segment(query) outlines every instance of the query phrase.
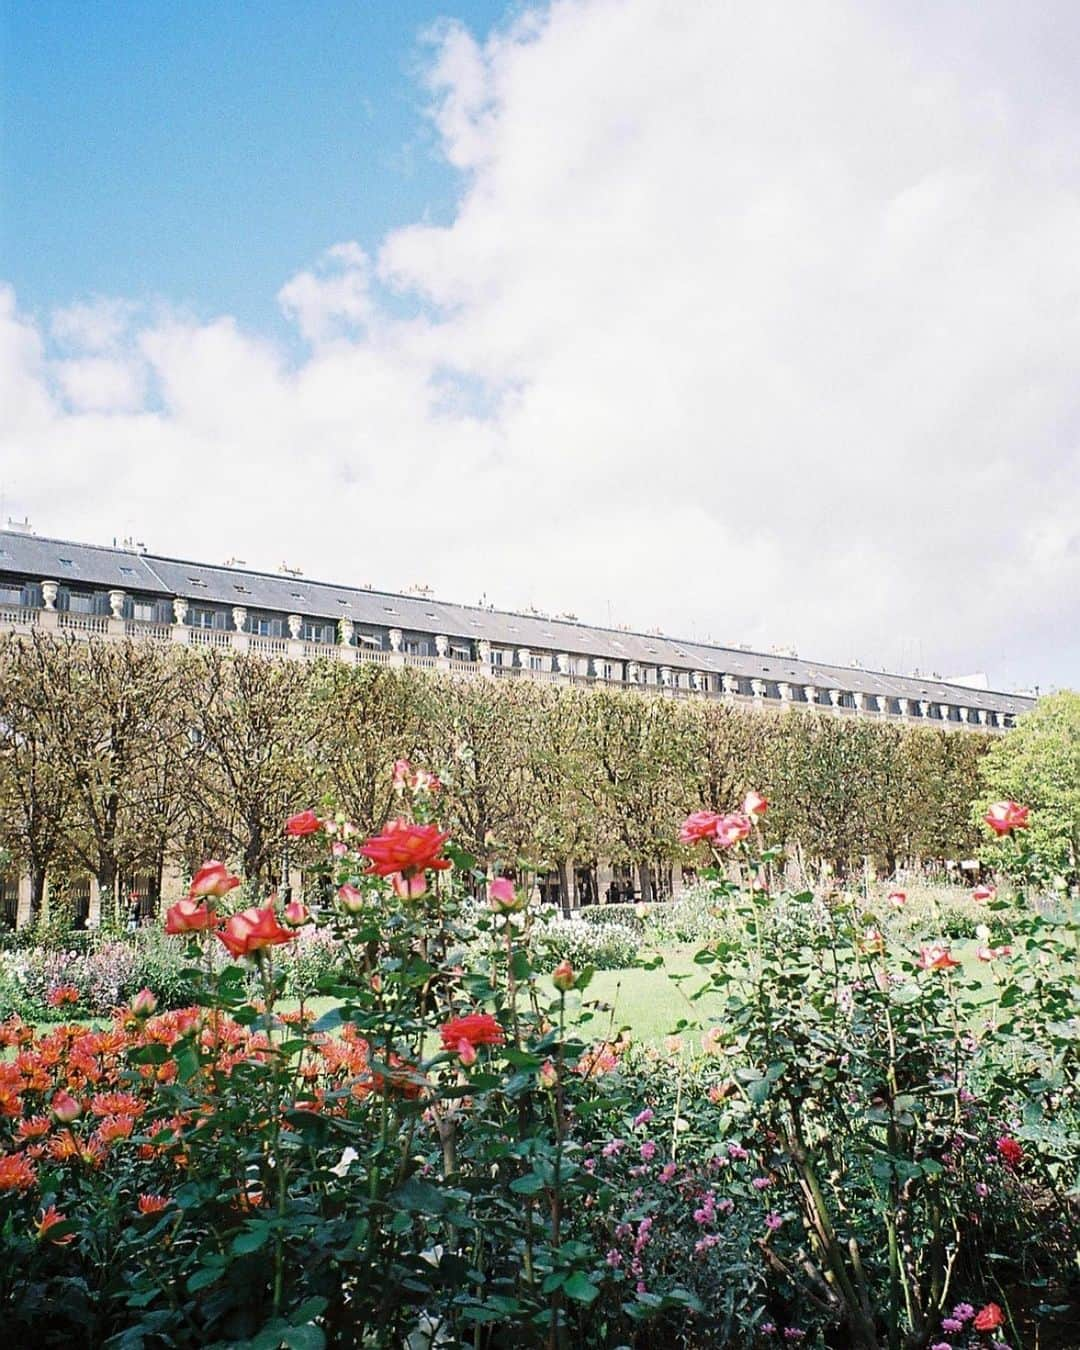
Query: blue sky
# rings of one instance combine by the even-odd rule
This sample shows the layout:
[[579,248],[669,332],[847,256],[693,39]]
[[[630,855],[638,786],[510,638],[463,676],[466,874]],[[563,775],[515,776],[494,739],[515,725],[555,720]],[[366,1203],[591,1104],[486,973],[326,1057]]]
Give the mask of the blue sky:
[[452,0],[452,5],[393,0],[263,0],[245,4],[224,0],[110,0],[106,3],[37,0],[0,6],[2,54],[1,268],[24,306],[39,312],[93,295],[157,296],[206,316],[225,311],[258,328],[278,323],[274,293],[293,272],[338,239],[354,239],[371,249],[389,229],[406,221],[450,219],[457,185],[424,115],[422,34],[449,12],[481,36],[513,9],[503,0]]

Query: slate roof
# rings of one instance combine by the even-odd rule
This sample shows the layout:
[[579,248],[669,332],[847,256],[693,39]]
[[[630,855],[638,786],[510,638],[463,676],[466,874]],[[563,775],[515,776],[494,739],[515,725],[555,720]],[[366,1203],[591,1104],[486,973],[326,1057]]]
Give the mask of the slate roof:
[[1034,699],[1023,695],[975,689],[925,677],[894,674],[590,625],[584,623],[346,586],[228,566],[213,566],[114,547],[83,544],[0,530],[0,574],[125,590],[144,595],[256,609],[335,621],[349,617],[360,629],[373,627],[477,641],[483,638],[499,646],[601,658],[751,678],[944,703],[1019,714],[1032,708]]

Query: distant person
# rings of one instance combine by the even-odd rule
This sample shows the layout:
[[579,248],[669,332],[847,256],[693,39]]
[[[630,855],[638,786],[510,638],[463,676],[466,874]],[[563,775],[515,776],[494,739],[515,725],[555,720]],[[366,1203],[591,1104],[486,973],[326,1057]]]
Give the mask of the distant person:
[[608,887],[606,893],[606,902],[609,904],[617,904],[620,900],[620,893],[618,885],[613,878]]

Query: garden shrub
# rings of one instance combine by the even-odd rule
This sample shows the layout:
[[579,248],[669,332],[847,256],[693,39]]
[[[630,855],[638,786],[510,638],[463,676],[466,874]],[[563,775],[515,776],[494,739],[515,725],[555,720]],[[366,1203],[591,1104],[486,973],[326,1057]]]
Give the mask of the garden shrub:
[[[321,871],[335,900],[316,926],[304,904],[248,906],[222,864],[207,864],[165,918],[190,980],[188,1006],[164,1011],[138,996],[103,1030],[68,1024],[41,1033],[12,1018],[0,1030],[0,1295],[10,1338],[37,1346],[138,1347],[505,1347],[759,1350],[789,1344],[881,1350],[1068,1344],[1077,1311],[1078,1034],[1073,993],[1078,919],[1000,898],[985,903],[1009,946],[957,961],[944,941],[900,951],[872,926],[873,904],[841,892],[826,898],[737,887],[718,866],[707,878],[712,906],[733,920],[731,930],[702,942],[692,977],[677,973],[687,1012],[663,1047],[637,1047],[589,997],[590,970],[558,955],[559,925],[542,920],[509,880],[491,885],[486,909],[467,903],[453,875],[474,870],[434,824],[430,789],[405,788],[398,818],[360,848],[335,822],[306,811],[289,823],[307,870]],[[291,950],[308,945],[291,978],[305,986],[330,950],[316,985],[332,1006],[320,1019],[284,1007]],[[731,839],[747,874],[777,865],[754,841]],[[602,942],[618,925],[574,925]]]

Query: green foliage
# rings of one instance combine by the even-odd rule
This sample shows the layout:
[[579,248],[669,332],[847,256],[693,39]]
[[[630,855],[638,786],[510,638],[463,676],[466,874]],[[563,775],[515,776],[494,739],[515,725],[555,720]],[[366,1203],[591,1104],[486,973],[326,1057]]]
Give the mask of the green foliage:
[[794,708],[764,712],[705,698],[691,700],[603,688],[558,688],[515,679],[455,680],[427,672],[337,661],[277,662],[207,649],[179,650],[157,644],[72,642],[8,637],[0,639],[0,728],[9,728],[0,764],[0,847],[34,877],[36,910],[44,877],[93,874],[101,885],[106,916],[120,877],[140,868],[155,876],[165,860],[189,873],[207,856],[228,858],[257,889],[280,884],[285,861],[279,823],[285,814],[316,802],[333,803],[362,829],[377,828],[394,806],[390,767],[401,756],[427,762],[444,778],[443,822],[482,864],[561,872],[566,895],[570,866],[602,858],[638,867],[641,899],[652,900],[650,868],[680,865],[688,856],[674,838],[671,822],[702,806],[732,808],[750,786],[762,790],[777,803],[764,826],[769,842],[800,847],[808,868],[827,861],[840,874],[858,872],[867,856],[888,873],[908,859],[968,857],[977,844],[969,807],[978,790],[978,764],[991,742],[998,757],[1020,732],[998,739],[973,731],[950,733]]
[[[983,790],[974,812],[979,818],[991,802],[1003,799],[1015,800],[1032,807],[1031,846],[1070,885],[1080,884],[1080,693],[1064,691],[1042,698],[1033,711],[1020,718],[1016,729],[992,747],[979,766]],[[1008,861],[1013,852],[1007,844],[987,844],[983,855],[996,866]]]

